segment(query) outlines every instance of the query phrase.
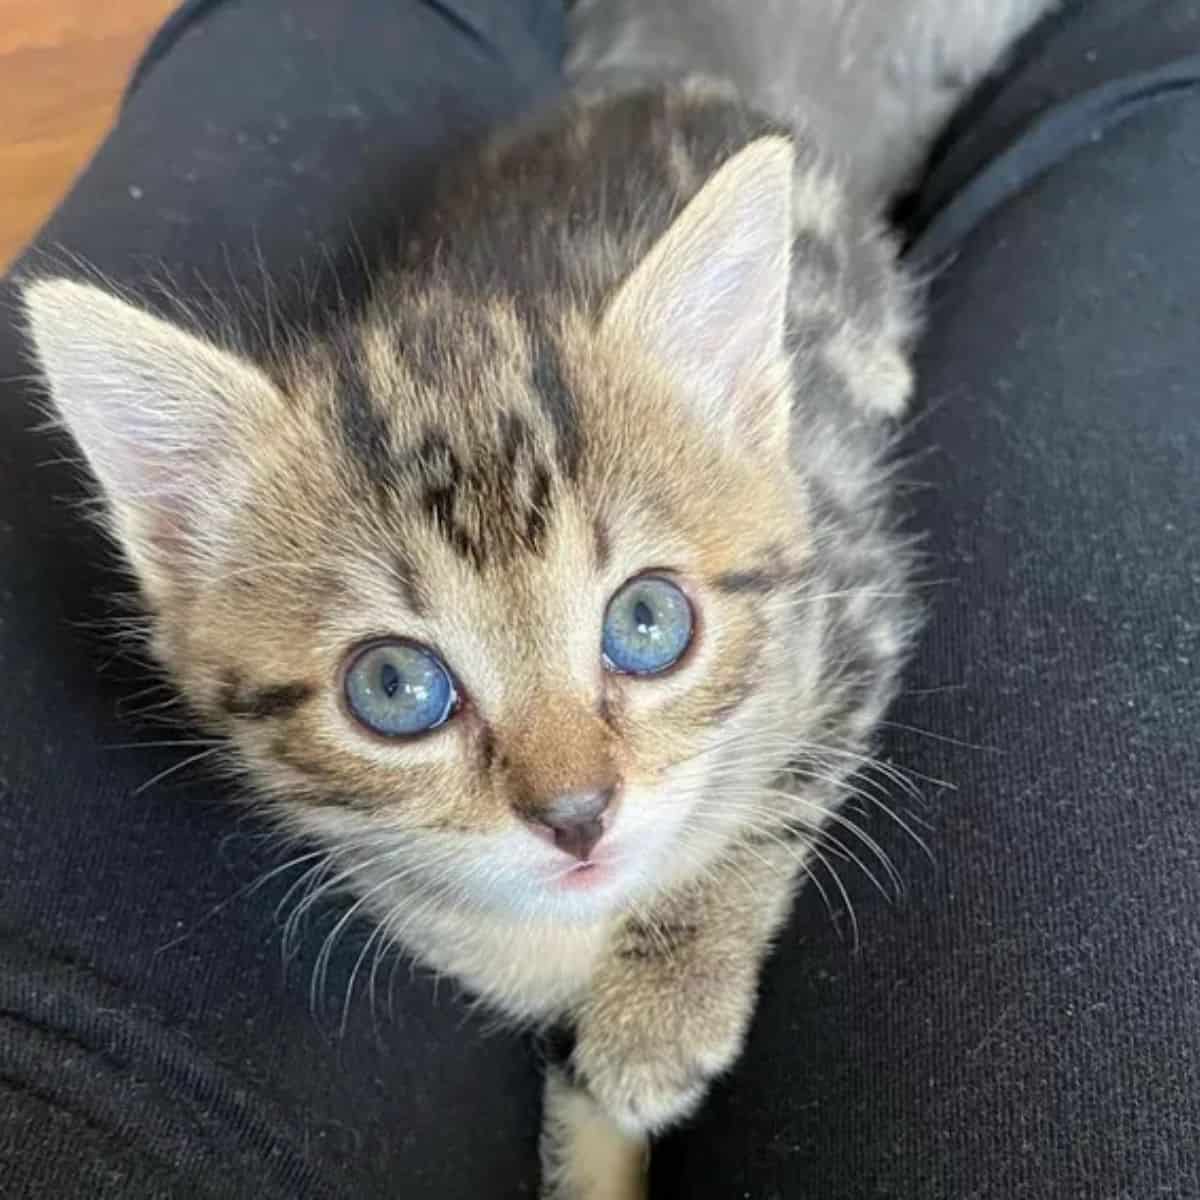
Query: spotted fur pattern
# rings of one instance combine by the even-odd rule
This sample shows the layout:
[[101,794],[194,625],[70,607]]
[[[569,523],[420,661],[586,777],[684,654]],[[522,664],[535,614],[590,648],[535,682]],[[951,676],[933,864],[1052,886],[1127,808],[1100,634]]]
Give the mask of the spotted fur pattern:
[[[747,108],[724,87],[700,81],[578,99],[448,170],[435,204],[397,262],[378,265],[370,295],[325,334],[284,339],[273,357],[256,363],[81,282],[34,280],[26,292],[31,333],[57,409],[105,491],[111,520],[153,615],[153,649],[201,720],[227,738],[269,812],[318,839],[390,936],[516,1023],[573,1029],[573,1050],[550,1074],[543,1147],[548,1197],[623,1200],[640,1192],[646,1137],[694,1111],[711,1080],[734,1063],[752,1013],[758,973],[811,844],[862,757],[890,697],[914,627],[907,553],[890,512],[885,457],[912,384],[905,357],[913,322],[890,244],[840,183],[821,147]],[[684,387],[672,359],[647,353],[640,321],[696,241],[725,220],[755,241],[762,205],[737,206],[752,186],[783,216],[781,255],[753,286],[782,297],[779,346],[768,340],[713,399],[703,369]],[[437,647],[464,686],[463,712],[435,735],[401,743],[368,735],[347,716],[340,679],[353,647],[397,634]],[[701,629],[684,665],[660,679],[631,681],[602,670],[598,630],[608,596],[646,568],[670,570],[687,584]],[[622,795],[604,846],[606,879],[588,891],[565,889],[562,855],[532,837],[522,820],[549,796],[611,785]],[[753,336],[759,313],[731,312],[728,340]]]

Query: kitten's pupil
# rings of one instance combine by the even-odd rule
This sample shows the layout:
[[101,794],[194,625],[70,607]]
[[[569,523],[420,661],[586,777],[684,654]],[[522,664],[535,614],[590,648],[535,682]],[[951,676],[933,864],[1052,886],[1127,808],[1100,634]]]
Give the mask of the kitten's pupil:
[[639,633],[644,634],[648,633],[655,623],[652,608],[643,600],[638,600],[634,608],[633,616]]
[[381,667],[380,680],[382,689],[389,698],[394,698],[401,684],[401,678],[399,673],[393,665],[385,662]]

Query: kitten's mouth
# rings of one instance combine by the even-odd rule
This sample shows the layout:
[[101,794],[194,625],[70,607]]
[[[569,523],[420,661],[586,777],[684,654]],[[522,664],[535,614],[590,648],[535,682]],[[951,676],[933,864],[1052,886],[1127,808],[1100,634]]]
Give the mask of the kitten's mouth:
[[612,873],[611,868],[595,860],[588,860],[574,865],[559,877],[556,882],[560,888],[570,891],[585,891],[599,886],[610,878]]

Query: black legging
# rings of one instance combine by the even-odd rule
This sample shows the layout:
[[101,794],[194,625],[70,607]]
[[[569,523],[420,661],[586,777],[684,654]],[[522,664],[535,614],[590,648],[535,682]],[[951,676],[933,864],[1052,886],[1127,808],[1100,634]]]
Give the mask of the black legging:
[[[1093,0],[1033,36],[1018,67],[957,125],[912,213],[937,271],[921,358],[924,400],[904,474],[913,528],[927,530],[930,628],[888,730],[884,755],[921,788],[923,800],[876,772],[858,815],[896,863],[906,894],[888,904],[852,863],[839,869],[857,918],[858,946],[837,885],[805,891],[769,970],[746,1059],[690,1129],[663,1142],[655,1159],[655,1196],[698,1200],[1200,1196],[1200,447],[1200,103],[1185,60],[1200,51],[1200,14],[1185,0]],[[42,431],[14,314],[0,323],[0,1195],[22,1197],[435,1198],[533,1196],[539,1079],[523,1039],[486,1033],[451,993],[389,956],[372,979],[365,924],[342,928],[314,1001],[309,985],[348,902],[316,903],[299,924],[285,964],[281,927],[302,896],[303,847],[279,845],[198,769],[138,787],[192,752],[183,746],[124,746],[189,737],[129,712],[165,697],[99,633],[118,576],[73,502],[82,492],[62,439]],[[154,300],[156,276],[202,301],[329,274],[345,247],[419,199],[431,156],[555,91],[563,18],[552,0],[268,0],[200,3],[157,44],[113,134],[21,267],[32,270],[74,255]]]

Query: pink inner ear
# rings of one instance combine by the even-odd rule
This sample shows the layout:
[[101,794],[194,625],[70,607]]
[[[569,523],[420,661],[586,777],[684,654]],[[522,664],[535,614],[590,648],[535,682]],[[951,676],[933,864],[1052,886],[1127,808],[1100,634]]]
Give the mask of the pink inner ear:
[[181,565],[191,554],[197,532],[196,521],[197,516],[184,494],[183,479],[160,466],[148,465],[143,468],[145,487],[143,498],[138,506],[140,520],[145,523],[143,535],[152,548],[153,558],[165,566],[169,564]]
[[268,411],[280,398],[273,384],[257,366],[142,309],[90,285],[68,280],[45,280],[29,286],[24,298],[37,354],[63,425],[72,434],[104,491],[128,556],[144,577],[150,571],[156,578],[142,580],[151,590],[190,565],[214,539],[230,505],[219,481],[236,478],[254,447],[233,434],[238,414]]
[[680,214],[614,297],[608,315],[627,336],[637,337],[678,382],[682,392],[701,408],[705,421],[720,422],[733,416],[739,382],[781,353],[789,271],[792,153],[783,139],[766,138],[752,144],[725,163]]
[[161,408],[152,407],[159,398],[148,391],[154,381],[143,380],[147,394],[131,394],[114,386],[96,389],[73,408],[61,403],[62,415],[102,487],[128,554],[136,562],[153,563],[158,570],[170,572],[180,569],[190,557],[201,519],[197,507],[206,457],[198,429],[190,427],[198,409],[189,414],[181,406],[164,403]]

